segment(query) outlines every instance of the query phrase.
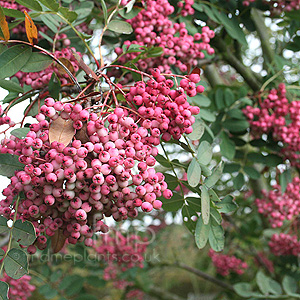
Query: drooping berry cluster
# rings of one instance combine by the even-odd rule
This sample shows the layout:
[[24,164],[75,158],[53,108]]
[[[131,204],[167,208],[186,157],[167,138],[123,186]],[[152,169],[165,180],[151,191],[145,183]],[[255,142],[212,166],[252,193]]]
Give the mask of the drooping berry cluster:
[[285,234],[283,233],[277,234],[276,232],[271,238],[269,245],[271,252],[276,256],[289,256],[287,255],[299,256],[300,252],[300,241],[298,241],[298,239],[296,235]]
[[27,275],[25,275],[19,279],[17,280],[10,277],[5,273],[4,274],[2,279],[0,280],[6,282],[9,286],[8,298],[11,300],[26,300],[31,297],[32,293],[36,288],[35,286],[30,284],[31,276]]
[[263,190],[262,192],[263,196],[261,199],[256,199],[255,202],[258,208],[258,212],[262,214],[267,217],[270,223],[273,228],[280,227],[283,225],[283,221],[290,220],[294,217],[299,215],[300,211],[300,177],[295,177],[292,182],[287,185],[286,191],[282,194],[280,185],[275,185],[271,191],[267,192]]
[[[100,220],[105,216],[112,216],[118,221],[137,216],[139,207],[148,212],[154,208],[159,210],[163,203],[156,198],[162,195],[167,198],[172,197],[172,192],[168,189],[162,173],[157,173],[153,167],[156,161],[154,157],[158,152],[154,144],[159,141],[159,135],[149,127],[137,126],[138,117],[136,114],[130,115],[126,109],[117,108],[106,117],[109,124],[108,128],[105,127],[103,118],[82,109],[81,105],[64,104],[55,101],[51,98],[47,98],[37,118],[39,122],[30,126],[30,131],[24,139],[13,138],[4,140],[1,149],[1,153],[10,153],[20,155],[19,159],[25,166],[24,171],[19,171],[11,179],[11,183],[3,192],[5,199],[1,201],[1,213],[7,217],[12,217],[13,202],[14,196],[23,191],[25,196],[21,201],[18,211],[19,218],[32,221],[36,229],[38,237],[35,245],[41,249],[45,248],[47,239],[44,234],[52,237],[60,228],[70,243],[85,240],[85,245],[91,245],[91,238],[94,231],[108,231],[107,226]],[[78,132],[82,127],[87,140],[83,142],[75,137],[68,147],[58,141],[50,143],[48,138],[50,125],[59,118],[65,122],[69,121]],[[98,219],[92,224],[95,213]],[[34,248],[30,247],[30,252],[34,252]],[[45,116],[50,118],[50,122],[46,120]]]
[[[124,44],[128,47],[132,44],[150,47],[163,47],[163,55],[156,57],[151,57],[144,59],[140,59],[137,63],[138,69],[148,71],[156,67],[160,68],[160,70],[167,73],[171,73],[171,65],[178,67],[182,72],[186,72],[189,64],[192,67],[197,65],[197,59],[204,59],[204,51],[211,55],[215,50],[209,46],[210,39],[214,37],[214,32],[206,26],[202,28],[202,33],[197,33],[193,36],[189,35],[184,23],[173,23],[167,17],[174,12],[174,7],[166,0],[160,0],[156,1],[148,0],[145,3],[145,8],[137,16],[130,20],[127,20],[133,27],[135,35],[135,40],[131,41],[125,41]],[[139,52],[129,53],[119,58],[119,63],[124,63],[137,57]],[[185,6],[182,12],[189,13],[193,10],[191,6],[192,1],[185,1]],[[115,48],[116,55],[121,55],[124,51],[120,48]]]
[[199,107],[190,105],[187,100],[187,95],[191,97],[195,96],[199,92],[203,92],[203,86],[196,87],[196,83],[200,81],[200,76],[197,74],[190,74],[187,78],[180,81],[180,87],[176,89],[171,89],[174,85],[173,81],[160,74],[159,68],[152,71],[153,78],[145,82],[137,82],[134,86],[130,88],[130,92],[125,95],[126,100],[138,107],[138,112],[144,120],[142,124],[145,128],[150,128],[152,135],[151,143],[155,145],[159,144],[161,133],[163,141],[169,141],[172,137],[177,140],[181,137],[183,133],[187,134],[192,132],[192,125],[195,121],[195,117],[192,115],[197,115],[200,111]]
[[93,247],[97,253],[101,255],[108,265],[104,272],[103,278],[106,280],[113,280],[117,278],[117,275],[119,275],[123,272],[134,267],[143,268],[144,256],[146,250],[148,245],[148,238],[141,238],[140,236],[132,234],[125,236],[118,231],[114,231],[114,234],[109,234],[101,235],[99,239],[99,243],[93,245]]
[[282,143],[282,147],[281,152],[283,157],[289,159],[293,166],[300,167],[300,124],[299,120],[300,116],[300,101],[292,101],[289,103],[286,97],[286,90],[284,84],[279,84],[278,89],[271,90],[267,98],[260,103],[260,107],[255,107],[247,106],[243,111],[250,123],[251,127],[251,132],[255,138],[260,138],[263,133],[271,133],[274,140]]
[[[49,82],[54,71],[57,76],[58,76],[60,80],[62,85],[69,83],[70,81],[69,75],[56,63],[52,63],[49,67],[39,72],[35,72],[25,73],[21,71],[17,72],[14,76],[18,78],[21,86],[25,85],[23,84],[29,85],[34,89],[39,89],[46,86]],[[55,51],[54,56],[59,59],[61,58],[69,60],[73,68],[75,74],[79,68],[70,48],[65,48],[60,51]],[[77,52],[77,54],[81,56],[81,53]],[[76,51],[75,48],[72,48],[73,51]],[[65,61],[62,62],[65,63]]]
[[0,126],[3,125],[8,125],[9,127],[13,127],[15,126],[15,122],[11,120],[11,119],[8,115],[4,114],[4,111],[1,105],[0,106]]
[[235,273],[239,275],[243,274],[248,267],[247,263],[242,261],[243,260],[236,258],[238,257],[226,255],[214,252],[211,248],[209,251],[209,255],[211,258],[213,263],[216,268],[218,273],[223,276],[227,276],[231,273]]

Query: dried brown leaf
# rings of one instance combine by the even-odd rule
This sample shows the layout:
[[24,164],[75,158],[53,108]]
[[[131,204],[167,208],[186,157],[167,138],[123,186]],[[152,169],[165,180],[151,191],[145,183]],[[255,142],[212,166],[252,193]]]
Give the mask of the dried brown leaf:
[[2,8],[0,6],[0,25],[3,35],[4,36],[0,36],[0,39],[6,41],[8,41],[10,37],[9,29],[7,21]]
[[75,134],[75,130],[73,126],[73,122],[71,119],[65,120],[63,118],[59,117],[57,119],[53,121],[50,125],[49,132],[49,139],[50,143],[54,142],[55,141],[62,143],[66,146],[70,143]]
[[[57,59],[74,75],[75,73],[75,72],[74,68],[72,64],[67,58],[62,57]],[[62,75],[66,74],[67,73],[66,71],[60,64],[56,63],[56,67],[58,71],[59,74]]]
[[25,26],[27,37],[29,41],[32,45],[36,44],[37,42],[38,35],[37,28],[34,23],[33,21],[26,11],[24,11],[25,17]]
[[51,248],[53,252],[53,253],[57,253],[63,248],[65,244],[66,238],[64,235],[62,230],[60,229],[55,232],[55,233],[51,238]]

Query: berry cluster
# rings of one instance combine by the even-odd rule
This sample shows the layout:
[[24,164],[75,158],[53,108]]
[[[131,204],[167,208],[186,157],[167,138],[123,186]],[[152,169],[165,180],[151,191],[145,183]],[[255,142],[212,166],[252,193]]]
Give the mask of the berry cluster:
[[271,237],[271,241],[269,242],[269,246],[272,253],[276,256],[287,256],[289,255],[298,256],[300,252],[300,240],[299,242],[296,235],[285,234],[283,233],[278,234],[276,233]]
[[[163,47],[163,54],[158,57],[151,57],[144,59],[140,59],[137,63],[137,67],[141,70],[149,71],[151,69],[158,67],[164,72],[171,73],[171,65],[179,68],[181,72],[187,72],[188,65],[192,67],[197,65],[197,60],[204,58],[204,49],[210,55],[214,53],[214,49],[209,46],[210,39],[214,37],[214,32],[206,26],[202,28],[202,33],[197,33],[193,36],[189,35],[184,23],[173,23],[167,17],[174,12],[174,7],[166,0],[160,0],[156,1],[149,0],[145,1],[145,7],[137,16],[130,20],[127,20],[133,27],[135,35],[135,40],[131,41],[125,41],[124,44],[128,49],[131,44],[149,47]],[[119,58],[119,62],[122,64],[137,57],[140,52],[128,53]],[[182,13],[188,14],[192,11],[191,5],[192,1],[185,1],[185,5]],[[121,55],[124,51],[120,48],[115,48],[116,55]]]
[[[161,132],[157,127],[161,124],[155,120],[151,121],[151,116],[141,124],[137,124],[140,118],[137,114],[129,114],[128,110],[118,107],[111,113],[103,119],[94,113],[90,113],[79,104],[74,105],[67,103],[56,102],[51,98],[47,98],[37,117],[38,123],[32,124],[26,138],[20,139],[13,136],[9,139],[4,140],[0,149],[2,153],[11,153],[19,156],[19,161],[25,165],[25,169],[16,173],[11,179],[11,183],[3,192],[5,199],[1,201],[1,214],[11,218],[13,213],[12,203],[15,196],[23,191],[25,196],[21,201],[18,211],[20,219],[33,221],[38,237],[35,245],[41,249],[45,248],[47,239],[44,234],[52,237],[60,228],[69,242],[74,243],[85,240],[86,245],[91,245],[93,232],[98,231],[106,232],[109,228],[100,220],[105,216],[113,216],[117,222],[138,215],[137,207],[141,207],[143,211],[150,212],[153,208],[160,209],[163,203],[156,197],[172,198],[172,192],[168,189],[162,173],[157,173],[153,167],[156,162],[154,157],[159,152],[155,146],[159,144]],[[67,146],[59,142],[50,143],[48,138],[51,124],[59,118],[65,122],[69,122],[77,132],[71,143]],[[85,137],[85,141],[75,138],[80,131]],[[143,92],[142,81],[134,89]],[[96,213],[98,218],[96,224],[92,224]],[[33,253],[36,247],[32,246],[28,250]],[[108,122],[108,128],[104,127],[105,118]],[[152,109],[147,108],[147,112],[152,113]]]
[[183,0],[185,1],[181,1],[177,3],[177,6],[181,9],[180,14],[185,17],[189,15],[193,15],[195,12],[195,11],[192,7],[193,3],[194,5],[194,0]]
[[8,125],[9,127],[13,127],[15,126],[15,122],[11,120],[11,118],[5,114],[4,115],[4,111],[1,105],[0,106],[0,126],[3,125]]
[[283,220],[291,220],[294,216],[298,216],[300,212],[300,177],[295,177],[292,182],[288,184],[285,193],[282,194],[280,185],[275,185],[270,192],[262,191],[263,197],[262,199],[256,199],[255,202],[258,208],[258,212],[262,214],[267,217],[273,228],[280,227],[283,225]]
[[30,284],[31,276],[27,275],[25,275],[19,279],[17,280],[14,279],[10,277],[9,277],[5,272],[2,279],[1,277],[1,281],[6,282],[9,286],[8,298],[11,300],[26,300],[31,297],[32,293],[36,288],[36,287]]
[[[49,82],[54,71],[59,78],[62,85],[66,84],[70,81],[69,76],[57,63],[53,63],[48,67],[46,69],[39,72],[34,72],[26,73],[19,71],[15,75],[19,80],[21,86],[25,85],[23,84],[30,85],[34,89],[39,89],[47,85]],[[63,58],[69,61],[73,68],[73,73],[77,72],[79,68],[70,48],[66,48],[59,51],[55,51],[54,56],[58,59]],[[77,52],[77,54],[81,56],[81,53]],[[75,48],[72,48],[73,51],[76,51]]]
[[300,167],[300,124],[299,120],[300,116],[300,101],[292,101],[289,103],[286,97],[286,90],[284,84],[279,84],[278,89],[271,90],[267,98],[260,103],[260,107],[247,106],[243,111],[250,123],[251,127],[251,132],[255,138],[260,138],[263,133],[271,133],[274,140],[282,143],[282,147],[281,152],[284,158],[288,158],[293,166]]
[[120,274],[128,269],[135,268],[133,267],[143,268],[144,254],[146,250],[148,243],[147,237],[143,239],[139,236],[132,234],[125,236],[118,231],[114,231],[114,235],[110,234],[101,235],[99,239],[99,243],[93,245],[93,247],[97,253],[101,255],[107,263],[109,265],[105,268],[103,278],[106,280],[112,280],[116,279],[118,274]]
[[235,273],[239,275],[243,274],[248,267],[247,263],[241,260],[234,256],[225,255],[223,254],[217,253],[210,249],[209,251],[209,255],[211,258],[213,263],[216,268],[218,273],[223,276],[227,276],[231,273]]

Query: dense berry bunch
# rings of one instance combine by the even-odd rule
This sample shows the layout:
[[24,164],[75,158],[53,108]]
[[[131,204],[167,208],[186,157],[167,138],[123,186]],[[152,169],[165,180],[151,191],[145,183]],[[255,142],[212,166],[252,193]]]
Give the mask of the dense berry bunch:
[[279,234],[275,234],[271,237],[271,241],[269,242],[269,246],[272,253],[276,256],[287,256],[289,255],[298,256],[300,252],[300,243],[298,240],[296,235],[292,235],[281,233]]
[[9,127],[13,127],[15,126],[15,122],[11,120],[11,118],[5,114],[4,115],[4,111],[1,105],[0,106],[0,126],[3,125],[8,125]]
[[188,15],[192,15],[196,12],[195,11],[192,7],[193,3],[194,5],[194,0],[183,0],[185,1],[181,1],[177,3],[177,5],[181,10],[180,9],[180,14],[185,17]]
[[105,280],[113,280],[117,278],[117,276],[128,269],[135,268],[133,267],[143,268],[144,256],[148,243],[147,238],[142,238],[139,236],[132,234],[125,236],[116,230],[114,235],[110,234],[101,235],[98,243],[93,245],[93,247],[97,253],[101,255],[108,264],[107,268],[104,270],[104,274],[103,276]]
[[[186,72],[189,64],[192,67],[197,65],[197,60],[205,58],[203,51],[207,51],[210,55],[214,53],[214,49],[209,46],[210,39],[214,37],[214,31],[210,30],[207,26],[202,28],[202,33],[197,33],[193,36],[189,35],[184,23],[173,23],[167,17],[174,12],[174,7],[166,0],[160,0],[156,1],[149,0],[145,1],[145,7],[137,16],[130,20],[127,20],[133,27],[135,35],[135,41],[125,41],[124,44],[128,47],[133,44],[150,47],[163,47],[163,54],[158,57],[150,57],[145,59],[141,59],[136,63],[140,70],[149,70],[156,67],[160,68],[162,72],[171,73],[171,66],[173,65],[179,68],[182,72]],[[124,63],[137,57],[140,53],[136,52],[127,54],[119,58],[119,63]],[[185,1],[184,12],[193,10],[190,6],[193,1]],[[120,48],[116,48],[116,54],[121,55],[124,51]]]
[[[153,208],[160,209],[163,204],[156,197],[172,198],[172,192],[168,189],[162,173],[157,173],[153,167],[156,162],[154,157],[159,152],[155,146],[159,144],[161,132],[154,126],[159,126],[159,122],[149,118],[145,124],[137,124],[140,118],[137,114],[129,114],[129,111],[118,107],[106,117],[99,117],[94,113],[90,113],[79,105],[65,104],[55,101],[51,98],[47,98],[41,109],[41,114],[37,115],[38,123],[32,124],[26,138],[20,139],[13,137],[2,142],[1,153],[10,153],[18,155],[20,160],[25,166],[24,171],[17,172],[11,179],[11,183],[3,192],[5,199],[1,201],[1,213],[7,217],[12,218],[12,205],[14,197],[22,191],[25,195],[21,200],[18,212],[19,218],[32,221],[36,229],[38,237],[35,245],[41,249],[45,248],[47,239],[44,235],[52,236],[60,229],[71,244],[85,240],[85,245],[91,245],[94,231],[108,231],[107,226],[100,220],[105,216],[113,216],[117,222],[138,215],[137,207],[149,213]],[[68,123],[77,131],[71,143],[67,146],[59,142],[49,142],[49,130],[56,121],[63,127]],[[85,135],[85,141],[76,138],[78,134]],[[103,126],[106,118],[109,127]],[[29,251],[34,252],[35,248],[30,246]],[[98,217],[93,224],[94,214]]]
[[271,90],[267,98],[260,103],[260,107],[253,108],[255,107],[248,106],[244,109],[244,113],[247,117],[251,126],[251,132],[255,138],[260,138],[263,133],[271,133],[274,140],[282,143],[283,144],[281,152],[284,157],[290,160],[291,164],[297,167],[300,167],[300,124],[299,120],[300,116],[300,101],[292,101],[289,103],[286,97],[286,90],[284,84],[280,84],[277,91],[276,89]]
[[[67,84],[70,80],[69,76],[66,72],[62,70],[62,67],[58,67],[57,63],[53,63],[48,67],[46,69],[39,72],[34,72],[26,73],[19,71],[15,75],[19,80],[21,86],[25,85],[23,84],[29,85],[34,89],[39,89],[46,86],[49,82],[54,71],[59,78],[62,84]],[[75,58],[74,57],[70,48],[66,48],[59,51],[55,51],[54,56],[59,59],[61,58],[69,60],[73,67],[74,73],[76,73],[79,69]],[[77,54],[81,56],[81,53],[77,52]],[[76,51],[75,48],[72,48],[73,51]]]
[[180,86],[176,89],[171,89],[174,85],[173,81],[161,75],[159,69],[155,69],[151,72],[154,78],[149,80],[146,82],[137,82],[134,86],[130,88],[130,92],[125,95],[126,100],[138,107],[138,112],[143,120],[142,125],[151,130],[152,136],[151,142],[155,145],[159,144],[161,133],[163,141],[169,141],[172,137],[177,140],[181,137],[183,133],[192,133],[192,125],[195,121],[195,117],[192,115],[197,115],[200,111],[199,107],[193,106],[190,105],[187,100],[187,95],[191,97],[204,90],[203,86],[196,87],[196,83],[200,82],[200,76],[197,74],[192,74],[180,81]]
[[283,220],[290,220],[294,217],[300,214],[300,177],[295,177],[292,182],[288,184],[285,193],[282,194],[280,185],[273,186],[273,188],[270,192],[262,191],[263,196],[262,199],[256,199],[255,202],[258,208],[258,212],[262,214],[267,217],[273,228],[280,227],[283,225]]
[[9,286],[8,298],[11,300],[26,300],[30,297],[31,297],[32,293],[36,288],[36,287],[30,284],[31,276],[27,275],[25,275],[19,279],[17,280],[14,279],[10,277],[5,273],[4,274],[2,279],[0,280],[6,282]]
[[218,273],[223,276],[227,276],[231,273],[235,273],[239,275],[243,274],[248,267],[247,263],[241,260],[234,256],[225,255],[223,254],[217,253],[210,249],[209,254],[215,267],[216,267]]

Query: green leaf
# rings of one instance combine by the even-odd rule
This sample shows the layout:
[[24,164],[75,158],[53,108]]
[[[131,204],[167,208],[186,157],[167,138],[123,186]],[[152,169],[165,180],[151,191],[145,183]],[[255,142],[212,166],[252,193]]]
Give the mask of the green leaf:
[[245,283],[241,282],[233,285],[234,290],[239,296],[247,298],[252,296],[253,294],[251,285],[249,283]]
[[59,4],[54,0],[39,0],[39,2],[51,10],[57,12],[59,7]]
[[0,300],[8,300],[8,296],[9,286],[6,282],[0,281]]
[[163,209],[166,211],[170,211],[172,212],[177,211],[183,206],[184,202],[184,198],[181,194],[174,192],[173,191],[173,195],[171,199],[165,199],[165,198],[162,200],[163,204]]
[[41,53],[32,53],[29,59],[26,63],[21,69],[22,72],[39,72],[47,68],[53,61],[50,57]]
[[23,93],[24,91],[22,87],[18,84],[11,80],[0,79],[0,85],[2,88],[7,90],[11,92]]
[[0,232],[1,234],[7,231],[9,228],[7,225],[7,221],[8,221],[5,217],[1,216],[0,217]]
[[221,161],[216,168],[212,171],[212,175],[211,175],[205,179],[205,185],[209,188],[213,187],[218,181],[221,177],[223,173],[223,171],[224,163]]
[[25,252],[19,249],[13,248],[7,253],[7,255],[4,260],[4,267],[6,274],[14,279],[18,279],[22,277],[24,275],[28,273],[28,265],[27,256]]
[[165,176],[165,180],[167,183],[168,184],[168,188],[173,191],[178,185],[179,183],[178,184],[178,179],[174,176],[170,174],[164,173],[163,175]]
[[204,248],[207,243],[209,235],[210,229],[210,224],[205,225],[203,222],[202,218],[198,218],[196,226],[195,235],[195,241],[198,248],[200,249]]
[[62,276],[63,275],[63,271],[60,269],[58,270],[53,272],[50,277],[50,281],[53,282],[53,283],[58,281]]
[[293,294],[297,292],[297,282],[293,277],[286,275],[285,275],[283,279],[282,284],[284,290],[289,296],[289,294]]
[[282,293],[282,289],[280,284],[274,280],[270,278],[269,281],[270,293],[274,294],[275,295],[281,295]]
[[222,221],[222,217],[220,213],[213,207],[211,207],[210,210],[210,214],[214,220],[217,224],[221,225]]
[[188,167],[187,172],[188,183],[193,187],[195,187],[200,183],[201,173],[201,168],[196,158],[193,158]]
[[236,210],[237,206],[235,202],[233,200],[234,198],[230,195],[228,195],[224,197],[221,202],[217,203],[218,211],[221,213],[228,213],[233,211]]
[[193,129],[193,132],[187,135],[191,140],[199,140],[202,136],[205,130],[205,128],[204,124],[200,119],[196,119],[194,124],[192,125]]
[[49,29],[53,32],[55,33],[58,32],[58,27],[60,26],[59,21],[58,23],[54,16],[50,15],[41,15],[40,17],[42,21],[48,28]]
[[19,19],[24,19],[24,17],[25,17],[23,12],[17,10],[5,8],[3,6],[2,8],[4,12],[5,16],[13,17]]
[[221,109],[225,108],[225,104],[223,98],[223,90],[222,88],[218,88],[216,91],[215,96],[215,102],[218,110],[223,110]]
[[202,171],[202,174],[207,177],[209,177],[212,173],[212,172],[208,167],[201,163],[199,163]]
[[256,282],[261,292],[265,295],[267,295],[268,294],[270,290],[269,281],[269,277],[266,276],[262,271],[258,271],[258,273],[256,275]]
[[28,246],[32,244],[35,241],[36,237],[35,229],[32,223],[28,221],[21,222],[23,221],[21,220],[17,220],[14,224],[12,231],[14,239],[17,240],[18,243],[24,246]]
[[226,107],[230,107],[235,101],[235,97],[231,89],[227,88],[226,88],[224,92],[224,99]]
[[249,126],[249,125],[248,121],[244,120],[232,119],[228,119],[223,122],[224,129],[225,128],[232,132],[241,132],[246,130]]
[[42,8],[39,3],[35,0],[16,0],[16,2],[30,9],[38,11],[42,11]]
[[6,50],[0,54],[0,76],[1,80],[3,78],[10,77],[16,73],[24,66],[31,56],[32,50],[30,47],[22,45],[18,45],[11,47]]
[[150,49],[147,53],[146,57],[150,58],[153,57],[159,57],[163,55],[164,53],[164,48],[160,47],[154,47]]
[[241,110],[239,109],[232,109],[228,111],[227,114],[229,117],[237,119],[245,120],[245,116]]
[[99,298],[93,295],[87,294],[82,295],[78,296],[75,300],[98,300]]
[[64,7],[59,7],[59,9],[58,10],[61,15],[71,23],[75,21],[76,20],[78,16],[76,12],[72,11],[71,12],[68,8]]
[[247,166],[245,166],[244,169],[245,173],[252,179],[256,180],[260,178],[260,174],[255,168]]
[[198,148],[197,158],[200,163],[204,165],[208,165],[212,158],[212,148],[210,144],[206,141],[202,141]]
[[119,10],[119,14],[125,19],[128,20],[133,18],[139,14],[139,13],[142,9],[142,8],[134,6],[130,11],[131,12],[126,13],[126,9],[124,6],[124,8]]
[[190,232],[194,234],[195,232],[196,222],[192,219],[193,215],[195,218],[198,218],[198,216],[194,209],[191,206],[184,204],[182,208],[182,217],[184,224],[188,229]]
[[231,140],[226,132],[222,131],[220,135],[220,137],[222,140],[220,144],[220,148],[221,152],[222,155],[230,160],[231,160],[234,158],[235,154],[235,143]]
[[163,156],[159,154],[156,156],[155,157],[156,161],[163,166],[169,168],[171,167],[171,164],[168,159],[167,159]]
[[200,109],[200,111],[199,115],[202,119],[207,121],[210,122],[215,122],[216,120],[216,118],[214,114],[208,110],[206,109]]
[[112,20],[108,25],[108,29],[110,29],[112,31],[123,34],[131,34],[133,31],[132,26],[128,23],[124,21],[118,20]]
[[14,172],[18,170],[22,170],[24,167],[24,165],[23,164],[19,162],[19,157],[16,155],[14,155],[6,153],[1,153],[0,156],[0,175],[7,176],[5,177],[10,177],[14,176]]
[[209,107],[211,104],[211,100],[207,97],[202,94],[197,94],[196,96],[192,97],[188,97],[188,101],[192,103],[192,104],[201,107],[199,108],[205,107]]
[[210,218],[210,199],[207,187],[204,184],[201,188],[201,216],[203,220],[203,222],[206,226],[209,222]]
[[[5,256],[5,252],[1,247],[0,249],[0,259],[1,259]],[[1,300],[1,299],[0,298],[0,300]]]
[[59,99],[59,95],[61,87],[61,83],[56,74],[53,71],[53,73],[50,80],[48,86],[50,96],[57,100]]
[[209,234],[209,242],[211,247],[214,251],[219,252],[223,250],[224,248],[224,230],[221,225],[217,224],[213,219],[212,221]]
[[219,197],[213,189],[209,189],[209,191],[210,199],[215,202],[219,202],[221,201]]
[[18,128],[11,131],[10,134],[17,137],[17,138],[21,139],[25,138],[28,133],[30,130],[31,129],[24,127],[26,128]]
[[226,163],[223,170],[224,173],[229,173],[238,172],[240,170],[241,166],[240,164],[230,163]]
[[281,193],[284,193],[286,190],[288,183],[290,183],[292,180],[291,171],[292,170],[288,169],[286,170],[282,173],[279,176],[279,180],[281,188]]
[[241,173],[239,173],[233,180],[234,187],[236,190],[240,190],[243,186],[245,182],[244,177],[245,176]]
[[53,299],[58,295],[58,291],[52,288],[53,287],[49,284],[46,284],[39,287],[39,293],[43,295],[46,299]]
[[104,20],[105,22],[106,25],[107,23],[108,15],[107,8],[106,4],[104,0],[100,0],[102,8]]

